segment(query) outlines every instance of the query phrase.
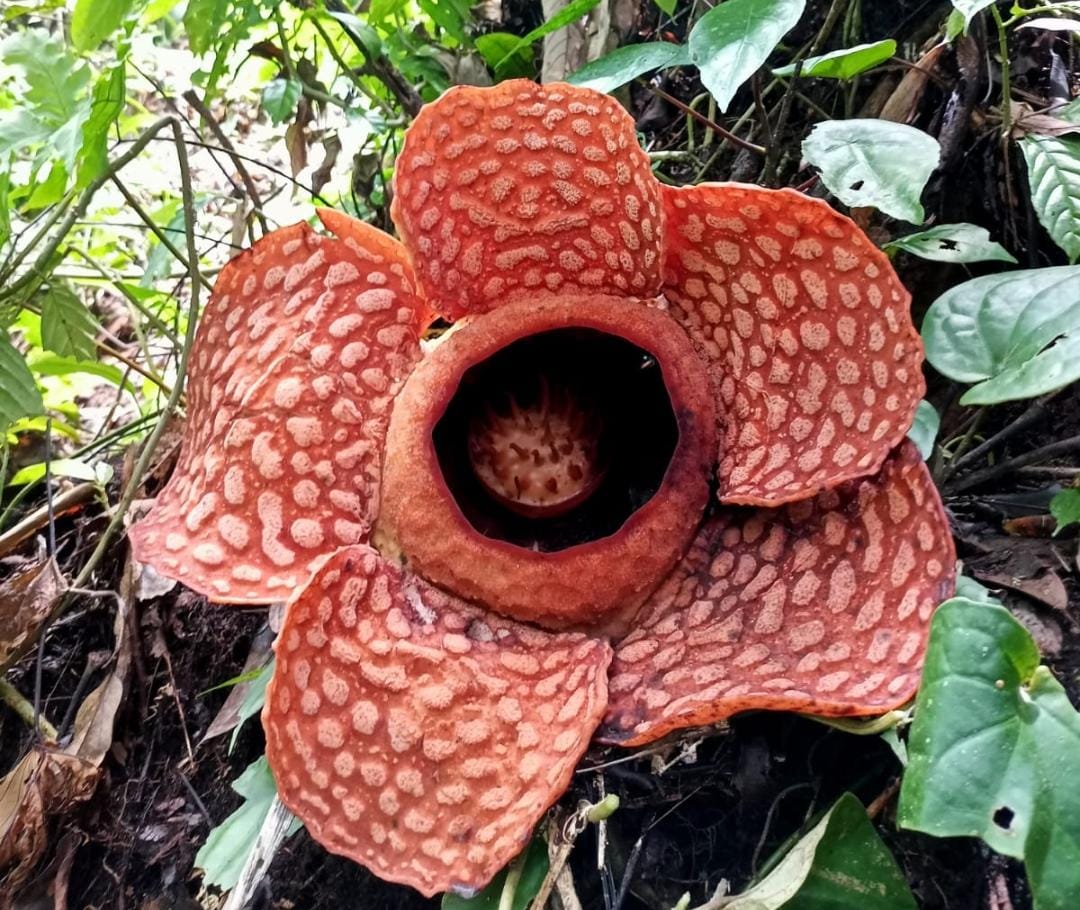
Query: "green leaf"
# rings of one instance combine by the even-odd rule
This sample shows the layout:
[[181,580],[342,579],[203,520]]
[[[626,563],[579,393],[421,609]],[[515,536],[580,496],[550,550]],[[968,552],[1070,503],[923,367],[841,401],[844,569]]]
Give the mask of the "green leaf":
[[1055,242],[1068,256],[1071,264],[1080,259],[1080,138],[1067,136],[1059,137],[1028,136],[1020,143],[1027,165],[1032,204],[1040,221]]
[[33,373],[39,376],[65,376],[75,374],[85,374],[97,376],[118,387],[122,386],[135,394],[131,383],[125,383],[123,370],[114,365],[94,360],[80,361],[70,357],[62,357],[54,353],[43,352],[30,355],[29,365]]
[[569,83],[607,93],[647,72],[658,69],[690,64],[689,50],[686,45],[663,42],[651,42],[621,47],[581,68],[567,79]]
[[300,80],[293,78],[276,78],[265,85],[262,92],[262,108],[266,111],[274,125],[278,125],[291,117],[303,92],[303,85]]
[[[51,476],[61,476],[83,481],[98,482],[98,476],[93,466],[84,461],[78,459],[58,458],[51,461],[48,466],[48,471]],[[27,466],[16,472],[8,482],[8,486],[21,486],[42,480],[46,474],[46,463],[36,463]]]
[[983,10],[991,6],[997,0],[952,0],[952,4],[957,12],[963,17],[965,27],[969,25],[974,16]]
[[1037,910],[1073,910],[1080,887],[1080,735],[1080,719],[1059,682],[1039,662],[1039,653],[1029,633],[1002,607],[955,598],[942,605],[934,616],[909,747],[910,760],[902,785],[897,821],[904,827],[941,837],[978,836],[997,852],[1024,860]]
[[992,597],[989,589],[976,580],[966,575],[962,575],[957,577],[956,588],[956,597],[977,602],[989,603],[1000,605],[998,601]]
[[760,69],[782,38],[797,24],[805,9],[805,0],[727,0],[702,16],[690,33],[688,44],[691,61],[700,68],[702,82],[715,99],[720,111],[726,111],[739,87]]
[[674,14],[677,4],[677,0],[654,0],[656,6],[669,16]]
[[[538,892],[548,871],[549,865],[547,844],[542,837],[537,836],[529,843],[523,858],[519,857],[515,862],[523,862],[520,879],[517,884],[513,901],[510,907],[514,910],[525,910]],[[484,889],[471,898],[466,898],[450,893],[443,894],[440,910],[501,910],[500,901],[508,869],[503,869]]]
[[[569,4],[541,25],[518,40],[511,51],[507,53],[506,58],[522,48],[529,46],[547,35],[557,31],[580,19],[598,4],[599,0],[573,0]],[[505,62],[505,57],[499,65]]]
[[1035,397],[1061,388],[1080,378],[1080,266],[1059,267],[1016,271],[978,278],[956,286],[937,299],[928,310],[922,330],[928,360],[940,373],[959,382],[978,383],[960,399],[962,405],[989,404]]
[[108,165],[108,132],[124,109],[126,98],[125,65],[121,63],[99,77],[95,83],[91,97],[89,117],[84,125],[77,184],[80,188],[84,188],[103,173]]
[[[821,56],[811,57],[804,61],[800,73],[803,77],[828,78],[847,80],[889,60],[896,54],[897,44],[892,38],[882,41],[834,51]],[[795,75],[796,65],[792,64],[773,70],[774,75],[787,77]]]
[[885,245],[884,249],[890,254],[902,251],[930,260],[951,263],[968,263],[986,261],[1002,261],[1015,264],[1017,260],[1003,246],[992,240],[987,229],[972,224],[961,223],[939,225],[925,231],[898,238]]
[[820,169],[822,180],[829,190],[849,207],[872,206],[897,219],[919,224],[926,219],[920,200],[924,188],[940,159],[940,147],[937,141],[921,131],[905,125],[873,119],[829,121],[816,125],[802,145],[803,155],[809,163]]
[[764,879],[749,890],[724,904],[725,910],[876,910],[916,910],[915,901],[895,861],[881,840],[860,801],[852,794],[846,792],[805,836],[796,843]]
[[371,22],[378,24],[406,6],[408,0],[372,0],[368,10],[368,17]]
[[493,32],[475,37],[475,47],[487,64],[503,78],[525,77],[533,73],[534,54],[531,47],[518,48],[519,37],[506,32]]
[[38,388],[22,354],[13,346],[8,338],[0,336],[0,426],[5,427],[24,417],[38,415],[44,413],[44,405]]
[[916,445],[924,459],[928,460],[932,454],[934,446],[940,427],[940,416],[935,408],[929,401],[924,400],[919,403],[915,414],[912,425],[907,435]]
[[273,675],[276,660],[272,659],[259,669],[253,679],[249,680],[249,686],[237,710],[237,723],[232,732],[228,749],[230,754],[234,748],[242,726],[250,717],[254,716],[260,712],[265,702],[266,690]]
[[223,30],[226,24],[230,0],[189,0],[184,16],[184,26],[192,52],[198,55],[204,54],[211,49],[215,40]]
[[1080,488],[1069,488],[1057,493],[1050,502],[1050,510],[1057,523],[1055,534],[1060,532],[1074,524],[1080,524]]
[[10,176],[7,170],[0,170],[0,251],[1,253],[10,236],[10,227],[11,229],[9,196],[10,184]]
[[[226,890],[235,887],[246,858],[272,805],[276,792],[276,786],[265,756],[260,756],[232,784],[232,789],[245,798],[242,805],[209,833],[206,841],[196,854],[195,866],[204,870],[204,882]],[[290,827],[286,836],[291,836],[301,825],[297,818]]]
[[96,347],[93,339],[100,327],[82,301],[67,285],[58,282],[53,284],[40,296],[42,344],[45,349],[65,357],[69,356],[79,360],[96,360]]
[[946,24],[946,40],[951,43],[958,37],[964,33],[966,29],[966,25],[964,15],[955,8],[948,18]]
[[93,51],[110,35],[118,28],[133,5],[133,0],[76,0],[70,26],[72,42],[76,49],[82,52]]

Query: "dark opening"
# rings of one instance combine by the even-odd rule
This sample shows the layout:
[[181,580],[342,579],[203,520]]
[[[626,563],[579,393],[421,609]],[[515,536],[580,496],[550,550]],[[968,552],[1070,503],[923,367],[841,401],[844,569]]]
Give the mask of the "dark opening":
[[1010,829],[1015,814],[1011,808],[1004,806],[999,808],[994,812],[993,819],[994,824],[1006,831]]
[[[658,491],[678,442],[678,428],[659,365],[648,352],[619,337],[590,329],[558,329],[518,340],[466,372],[457,391],[432,433],[438,460],[451,493],[473,527],[485,536],[544,552],[556,551],[611,535]],[[595,429],[605,470],[602,480],[588,498],[565,513],[548,517],[525,516],[510,509],[496,499],[478,479],[469,458],[468,437],[474,418],[488,407],[503,408],[509,399],[525,405],[536,400],[543,383],[566,391],[581,402],[583,410],[600,416]]]

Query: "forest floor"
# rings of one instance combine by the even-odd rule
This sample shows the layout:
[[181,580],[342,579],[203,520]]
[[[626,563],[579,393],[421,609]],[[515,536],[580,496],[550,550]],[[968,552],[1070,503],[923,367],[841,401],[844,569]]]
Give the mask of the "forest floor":
[[[209,831],[241,803],[230,784],[263,750],[258,722],[245,723],[231,752],[228,734],[205,738],[230,691],[209,689],[242,673],[253,642],[266,627],[267,611],[219,609],[179,587],[139,600],[122,582],[129,563],[126,544],[119,543],[99,572],[95,587],[127,597],[131,672],[95,793],[48,829],[47,861],[23,890],[16,905],[21,910],[52,908],[59,892],[75,907],[157,910],[215,907],[219,899],[203,890],[193,857]],[[587,909],[668,910],[688,891],[694,905],[705,901],[725,878],[736,894],[779,846],[811,817],[849,789],[884,820],[894,813],[900,764],[882,738],[855,736],[796,716],[759,713],[630,756],[616,749],[595,748],[587,755],[562,806],[616,792],[622,806],[607,823],[603,850],[593,826],[580,838],[571,861],[579,897]],[[1075,702],[1080,703],[1080,544],[1074,534],[1053,537],[1046,506],[1065,478],[1080,474],[1080,450],[1010,469],[1009,460],[1080,433],[1080,388],[1072,387],[1045,403],[1035,420],[950,476],[948,464],[935,465],[967,573],[991,587],[1034,634],[1044,656]],[[985,34],[976,33],[956,50],[933,51],[941,4],[879,0],[863,3],[863,41],[898,35],[905,47],[934,54],[933,76],[912,87],[899,66],[864,84],[852,96],[856,107],[904,105],[903,119],[941,138],[946,157],[924,200],[932,221],[999,225],[994,235],[1030,266],[1061,263],[1063,257],[1035,223],[1016,172],[1024,165],[1017,154],[1006,169],[993,125],[995,67]],[[1019,863],[997,856],[975,839],[940,840],[886,826],[886,838],[924,910],[1028,910],[1030,902]],[[74,706],[103,679],[105,658],[114,648],[115,598],[83,596],[8,676],[23,693],[40,688],[40,707],[65,733],[75,723]],[[385,884],[352,862],[328,854],[302,830],[283,845],[256,895],[256,908],[363,907],[367,910],[436,907],[407,889]],[[1075,64],[1033,37],[1016,52],[1016,90],[1044,100],[1062,87],[1071,96]],[[641,87],[633,88],[630,105],[653,150],[686,150],[687,116]],[[108,521],[97,504],[56,515],[54,530],[59,567],[71,577]],[[916,323],[939,292],[963,278],[963,269],[899,255],[895,266],[914,297]],[[700,156],[665,168],[670,180],[757,178],[757,163],[731,151],[710,162]],[[958,390],[933,376],[929,397],[943,414],[942,439],[963,438],[975,415],[956,404]],[[0,705],[0,769],[13,766],[33,740],[26,724]],[[790,185],[804,185],[811,175],[798,169],[798,142],[805,130],[795,104],[780,171]],[[1021,404],[993,409],[972,435],[974,443],[1007,431],[1028,409]],[[33,539],[0,556],[7,572],[38,558]],[[701,90],[688,77],[665,80],[662,89],[687,102]],[[117,489],[129,471],[131,458],[115,463]],[[996,465],[1005,468],[974,485],[975,473]]]

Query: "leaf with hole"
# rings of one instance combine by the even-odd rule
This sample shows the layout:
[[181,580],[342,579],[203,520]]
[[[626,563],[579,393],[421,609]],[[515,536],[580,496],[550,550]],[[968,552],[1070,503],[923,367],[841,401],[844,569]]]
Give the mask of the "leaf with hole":
[[38,415],[44,413],[44,405],[39,390],[22,354],[13,346],[7,337],[0,335],[0,426],[5,427],[24,417]]
[[70,27],[72,42],[76,49],[82,52],[93,51],[120,26],[124,18],[132,8],[134,0],[77,0],[72,14]]
[[935,408],[929,401],[923,400],[918,405],[908,436],[916,445],[924,459],[929,459],[933,452],[934,445],[940,428],[940,416]]
[[[893,38],[876,42],[831,52],[820,56],[810,57],[804,61],[800,70],[800,75],[806,77],[848,80],[891,59],[896,54],[897,44]],[[774,70],[773,75],[787,77],[794,76],[797,65],[791,64]]]
[[853,794],[845,793],[810,831],[797,842],[763,879],[747,891],[723,904],[726,910],[855,910],[916,910],[916,904],[894,859],[879,837],[862,804]]
[[900,124],[873,119],[830,121],[817,124],[804,142],[802,149],[804,158],[821,171],[821,179],[830,191],[849,207],[874,207],[897,219],[914,223],[923,223],[925,216],[920,200],[924,187],[940,161],[940,147],[937,141],[922,131]]
[[[243,804],[210,832],[205,842],[196,854],[194,864],[204,871],[204,881],[227,891],[236,885],[246,858],[273,803],[276,793],[276,786],[265,756],[259,756],[232,784],[232,789],[244,798]],[[285,836],[290,836],[301,827],[300,819],[294,819]]]
[[1070,488],[1061,491],[1055,495],[1050,504],[1050,510],[1057,523],[1056,534],[1075,524],[1080,524],[1080,488]]
[[702,82],[712,95],[721,111],[726,111],[739,88],[760,69],[785,35],[796,26],[805,9],[805,0],[728,0],[702,15],[692,30],[687,41],[691,60],[700,70]]
[[977,384],[960,399],[962,404],[995,404],[1006,401],[1032,398],[1062,388],[1080,378],[1080,265],[1015,271],[973,279],[949,290],[931,305],[921,328],[928,361],[942,374],[961,383]]
[[610,92],[637,77],[653,70],[690,64],[689,52],[686,45],[663,42],[652,42],[621,47],[580,69],[566,79],[569,83],[603,92]]
[[1027,165],[1032,205],[1041,223],[1053,239],[1069,257],[1070,263],[1080,259],[1080,138],[1069,136],[1031,136],[1024,138],[1021,146]]
[[80,298],[65,283],[53,282],[40,296],[42,347],[62,357],[72,357],[78,360],[96,360],[96,347],[94,338],[99,329],[99,325]]
[[1080,887],[1080,733],[1080,718],[1062,687],[1046,667],[1039,665],[1039,653],[1031,636],[1005,608],[955,597],[941,606],[932,620],[929,644],[909,742],[910,761],[903,779],[898,814],[900,826],[940,837],[977,836],[998,852],[1024,861],[1037,910],[1073,910]]
[[501,902],[508,870],[504,869],[483,889],[470,899],[450,893],[443,894],[440,910],[526,910],[537,894],[547,874],[549,865],[547,844],[541,836],[535,836],[530,842],[523,857],[519,856],[514,862],[522,863],[520,876],[513,894],[513,900],[504,908]]
[[1015,264],[1018,260],[1001,245],[992,239],[986,229],[972,224],[960,223],[938,225],[925,231],[900,237],[884,245],[884,249],[891,255],[898,251],[903,251],[928,260],[951,263],[969,263],[987,261],[1002,261]]

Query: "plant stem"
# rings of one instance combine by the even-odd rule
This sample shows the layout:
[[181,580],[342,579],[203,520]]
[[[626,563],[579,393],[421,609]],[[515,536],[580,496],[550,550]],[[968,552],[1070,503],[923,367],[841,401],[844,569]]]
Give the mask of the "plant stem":
[[527,848],[514,859],[508,870],[499,899],[498,910],[512,910],[517,890],[523,872]]
[[992,15],[996,24],[998,35],[999,50],[1001,62],[1002,106],[1001,114],[1002,120],[1003,143],[1007,143],[1012,131],[1011,90],[1011,69],[1006,28],[996,4],[990,6]]
[[711,129],[723,138],[735,145],[762,157],[767,154],[767,149],[741,138],[697,111],[663,90],[642,81],[641,83],[647,90],[676,107],[683,112],[693,117],[701,123]]
[[0,678],[0,700],[7,704],[27,725],[36,730],[45,740],[55,743],[58,739],[59,734],[55,727],[38,711],[35,722],[35,709],[33,704],[5,679]]

